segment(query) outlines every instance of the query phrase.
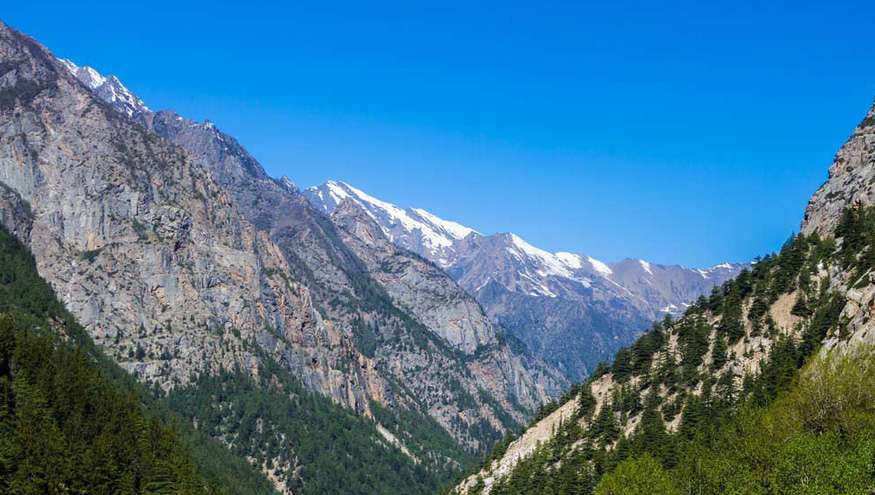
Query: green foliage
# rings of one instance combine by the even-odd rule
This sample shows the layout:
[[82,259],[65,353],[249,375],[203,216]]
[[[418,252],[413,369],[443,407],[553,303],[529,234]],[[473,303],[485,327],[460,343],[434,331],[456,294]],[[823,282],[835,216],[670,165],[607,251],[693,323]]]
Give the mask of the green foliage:
[[181,445],[173,431],[162,426],[158,420],[145,418],[135,397],[117,390],[102,377],[82,351],[58,344],[45,332],[29,331],[16,324],[10,316],[0,317],[0,432],[0,492],[12,494],[48,493],[214,493],[197,474],[187,451]]
[[653,422],[652,426],[645,426],[639,439],[646,451],[621,462],[601,479],[594,493],[614,495],[692,493],[762,494],[785,495],[870,494],[875,486],[875,428],[875,348],[868,346],[844,354],[836,353],[817,359],[805,368],[796,384],[769,406],[747,405],[729,419],[712,423],[711,433],[702,432],[676,444],[679,454],[674,468],[665,471],[666,460],[651,455],[654,446],[665,445],[666,437],[654,415],[650,420],[646,412],[644,422]]
[[596,487],[594,493],[598,495],[667,495],[680,494],[671,481],[668,474],[658,462],[648,455],[624,461],[618,465],[614,471],[604,476]]
[[[236,457],[215,441],[197,432],[187,423],[180,423],[167,407],[100,351],[58,300],[50,287],[38,274],[34,259],[26,249],[0,227],[0,312],[6,315],[3,325],[13,325],[0,339],[0,352],[13,357],[0,371],[5,376],[0,441],[0,476],[9,481],[19,467],[19,462],[31,462],[29,457],[21,458],[21,438],[14,435],[15,399],[25,400],[28,421],[39,419],[43,431],[49,435],[48,440],[32,438],[42,454],[57,457],[58,439],[68,434],[61,446],[61,457],[73,457],[83,472],[51,471],[39,476],[79,476],[78,481],[67,480],[64,490],[74,493],[108,493],[165,492],[175,486],[183,494],[198,490],[187,486],[193,481],[215,493],[264,494],[275,493],[266,479],[242,459]],[[11,382],[8,374],[17,369],[31,370],[19,373]],[[26,379],[34,373],[40,377],[36,384]],[[191,461],[197,474],[184,472]],[[33,467],[35,475],[52,466]],[[32,484],[39,493],[53,493],[51,486],[45,491]],[[96,464],[93,471],[81,466],[88,462]],[[24,489],[26,483],[19,480],[15,486]],[[64,343],[56,337],[59,332],[63,333]],[[89,482],[101,483],[94,486],[86,486]],[[19,354],[28,359],[17,360]]]
[[308,391],[298,382],[293,380],[266,356],[262,356],[263,366],[257,371],[258,381],[248,373],[237,371],[201,377],[189,387],[173,391],[168,397],[169,406],[190,421],[196,421],[200,430],[212,436],[223,436],[237,456],[254,458],[256,464],[270,466],[276,478],[284,481],[297,494],[390,494],[401,493],[420,494],[433,493],[459,469],[449,458],[466,459],[465,455],[439,426],[419,415],[392,412],[373,405],[376,417],[407,445],[420,462],[415,462],[381,437],[373,423],[317,394]]
[[869,494],[875,485],[875,473],[872,468],[875,461],[875,439],[871,434],[875,418],[875,352],[869,347],[844,355],[836,353],[816,360],[801,373],[798,383],[785,394],[768,406],[751,405],[727,422],[709,439],[701,438],[684,446],[684,462],[680,463],[673,476],[677,486],[691,493]]
[[[836,231],[840,240],[798,235],[790,238],[778,254],[763,257],[736,278],[696,302],[679,321],[659,324],[630,347],[619,352],[612,365],[601,366],[593,380],[611,373],[614,383],[613,396],[601,407],[578,415],[584,422],[563,424],[552,438],[496,484],[499,493],[554,494],[549,487],[571,465],[599,484],[596,493],[784,494],[875,493],[875,363],[875,352],[869,351],[820,359],[803,368],[817,353],[826,337],[847,338],[847,323],[841,315],[847,301],[822,274],[824,268],[843,268],[852,287],[867,286],[875,266],[875,208],[854,207],[847,209]],[[790,333],[781,335],[769,309],[782,295],[793,294],[791,314],[803,319]],[[734,359],[751,357],[757,351],[767,353],[755,372],[738,377],[737,368],[724,366]],[[669,434],[665,424],[683,414],[678,430]],[[638,425],[631,434],[623,435],[620,428],[634,418]],[[741,341],[749,346],[745,356],[736,356],[732,348]],[[645,484],[666,479],[669,484],[656,488]],[[590,404],[590,398],[580,393],[579,404]],[[667,345],[669,334],[677,341],[675,348]],[[759,335],[768,339],[766,345],[757,345]],[[567,493],[592,493],[593,482],[588,490]]]

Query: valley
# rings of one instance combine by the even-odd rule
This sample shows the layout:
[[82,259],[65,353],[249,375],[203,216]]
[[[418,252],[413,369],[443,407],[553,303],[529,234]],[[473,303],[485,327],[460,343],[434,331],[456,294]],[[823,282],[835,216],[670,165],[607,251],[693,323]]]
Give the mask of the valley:
[[[570,241],[560,250],[546,250],[512,232],[494,232],[373,195],[338,176],[302,189],[298,176],[310,178],[321,164],[296,157],[266,167],[222,125],[161,108],[106,74],[0,21],[0,431],[0,493],[376,495],[561,495],[871,493],[875,488],[875,428],[872,313],[875,295],[875,106],[871,107],[833,159],[827,179],[810,198],[797,231],[768,255],[695,267],[617,255],[618,261],[601,261]],[[624,191],[609,191],[616,202],[648,202]]]

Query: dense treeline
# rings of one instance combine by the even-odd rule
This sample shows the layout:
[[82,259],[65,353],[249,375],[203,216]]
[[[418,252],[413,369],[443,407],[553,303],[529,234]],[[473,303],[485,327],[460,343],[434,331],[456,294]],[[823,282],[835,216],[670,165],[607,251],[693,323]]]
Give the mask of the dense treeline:
[[[830,377],[815,383],[800,375],[800,369],[818,351],[825,337],[846,337],[847,326],[840,316],[846,301],[829,280],[828,266],[840,267],[852,287],[870,284],[868,275],[875,267],[875,208],[852,207],[845,212],[836,232],[841,241],[801,235],[791,238],[778,254],[765,257],[707,297],[700,298],[679,321],[662,321],[630,347],[619,352],[611,366],[601,365],[592,380],[610,372],[615,385],[612,397],[597,411],[588,387],[581,389],[578,416],[560,427],[555,436],[492,488],[492,495],[523,493],[537,495],[655,493],[870,493],[875,486],[871,432],[875,415],[860,397],[869,398],[875,391],[873,376],[850,372],[875,367],[872,351],[855,355],[853,362],[817,361],[805,376]],[[801,321],[790,335],[779,331],[768,308],[782,297],[793,297],[791,313]],[[738,375],[730,361],[752,357],[754,352],[768,353],[757,373]],[[824,406],[822,423],[814,428],[803,416]],[[825,385],[837,394],[816,403],[811,398]],[[735,356],[741,340],[755,345],[745,347],[750,355]],[[628,435],[622,428],[634,417],[638,423]],[[667,352],[671,338],[677,339],[674,352]],[[844,404],[841,412],[826,404]]]
[[[291,379],[265,356],[255,377],[238,371],[202,377],[191,386],[173,392],[168,397],[171,408],[197,424],[199,430],[223,439],[237,455],[254,457],[256,465],[268,467],[275,478],[284,482],[294,493],[303,495],[423,494],[433,493],[458,470],[458,466],[448,460],[457,447],[445,431],[432,421],[419,418],[421,429],[429,428],[433,436],[419,435],[416,440],[431,438],[430,442],[410,452],[417,460],[411,459],[379,434],[373,422],[335,404],[326,398],[308,391],[299,383]],[[391,427],[389,411],[379,411],[378,415]]]
[[709,434],[701,434],[682,444],[679,460],[673,468],[668,469],[648,452],[626,459],[602,478],[595,490],[596,495],[705,494],[727,493],[764,494],[828,494],[869,495],[875,487],[875,349],[864,345],[847,354],[833,353],[812,363],[804,369],[795,385],[785,394],[768,406],[748,404],[729,421]]
[[157,419],[146,418],[134,396],[117,390],[101,376],[83,352],[60,345],[49,334],[23,329],[7,315],[0,318],[0,492],[12,494],[53,493],[88,493],[99,494],[180,493],[191,494],[212,492],[197,474],[188,452],[182,447],[173,431],[161,425]]
[[175,414],[101,352],[58,300],[52,290],[37,272],[34,259],[25,248],[0,227],[0,422],[0,493],[229,493],[262,494],[275,493],[267,480],[244,461],[213,440],[193,430],[188,424],[175,421]]
[[[100,351],[36,271],[34,259],[21,244],[0,227],[0,314],[7,314],[1,343],[7,351],[0,372],[6,373],[2,414],[4,451],[0,453],[0,475],[7,484],[38,466],[46,466],[48,481],[39,481],[40,472],[33,472],[29,484],[19,481],[13,493],[194,493],[198,490],[232,494],[275,494],[272,484],[259,472],[266,465],[275,479],[289,482],[288,486],[300,494],[354,494],[433,493],[458,473],[471,458],[436,422],[426,417],[372,406],[378,420],[407,444],[415,461],[380,436],[373,423],[307,390],[265,355],[258,376],[272,378],[258,382],[247,373],[231,372],[197,378],[196,385],[165,394],[145,388]],[[28,405],[21,412],[32,411],[35,403],[44,423],[37,427],[28,422],[18,425],[16,405]],[[60,448],[40,453],[37,461],[23,447],[25,440]],[[20,427],[52,438],[5,435]],[[96,452],[88,453],[93,438],[101,438]],[[0,484],[0,493],[7,493],[5,485]],[[96,432],[98,424],[108,429]],[[254,458],[254,466],[243,459]]]

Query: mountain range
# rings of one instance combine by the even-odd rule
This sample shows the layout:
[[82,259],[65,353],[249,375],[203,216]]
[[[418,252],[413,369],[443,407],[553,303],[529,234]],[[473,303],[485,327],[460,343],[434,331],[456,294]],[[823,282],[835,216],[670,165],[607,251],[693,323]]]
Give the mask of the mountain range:
[[[20,251],[28,251],[36,277],[76,323],[46,312],[30,330],[53,331],[59,346],[71,344],[64,327],[82,325],[90,354],[134,376],[155,401],[155,415],[183,422],[198,442],[192,449],[205,478],[217,445],[250,465],[279,493],[434,493],[500,440],[523,427],[540,409],[665,315],[675,315],[739,271],[741,265],[725,264],[701,270],[630,260],[607,264],[584,255],[540,250],[513,234],[485,235],[420,209],[402,209],[338,181],[302,191],[288,177],[272,178],[238,141],[209,121],[197,122],[169,110],[153,111],[118,79],[54,55],[39,43],[0,22],[0,220]],[[244,486],[237,467],[213,485]]]
[[459,484],[452,493],[472,495],[583,493],[607,494],[754,493],[869,493],[873,487],[871,439],[875,382],[870,374],[875,357],[875,334],[872,315],[875,299],[875,199],[871,185],[875,177],[875,109],[873,105],[834,158],[827,181],[810,197],[799,232],[774,254],[762,258],[707,297],[698,299],[678,318],[655,325],[582,384],[571,388],[563,399],[543,409],[521,435],[498,446],[479,471]]
[[695,300],[736,275],[745,265],[724,263],[705,269],[692,269],[677,265],[663,265],[640,260],[627,259],[614,263],[605,263],[587,255],[568,252],[551,253],[536,247],[513,233],[485,235],[472,228],[439,217],[421,208],[403,208],[376,198],[346,183],[330,180],[322,185],[305,189],[303,193],[318,210],[330,215],[347,202],[352,202],[378,226],[384,236],[400,247],[412,251],[439,266],[480,303],[492,320],[525,344],[528,349],[574,381],[583,380],[599,362],[610,359],[618,348],[631,342],[654,321],[681,314]]

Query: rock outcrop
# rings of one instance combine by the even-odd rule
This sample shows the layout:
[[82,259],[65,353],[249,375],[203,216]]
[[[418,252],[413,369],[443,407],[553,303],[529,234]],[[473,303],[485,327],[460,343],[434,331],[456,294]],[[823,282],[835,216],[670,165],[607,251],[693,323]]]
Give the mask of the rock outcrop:
[[854,204],[870,205],[875,203],[875,191],[872,186],[875,181],[875,105],[872,106],[862,121],[854,130],[850,137],[837,153],[829,170],[828,179],[811,198],[807,206],[802,226],[802,232],[808,234],[816,232],[821,235],[830,235],[838,223],[845,208]]

